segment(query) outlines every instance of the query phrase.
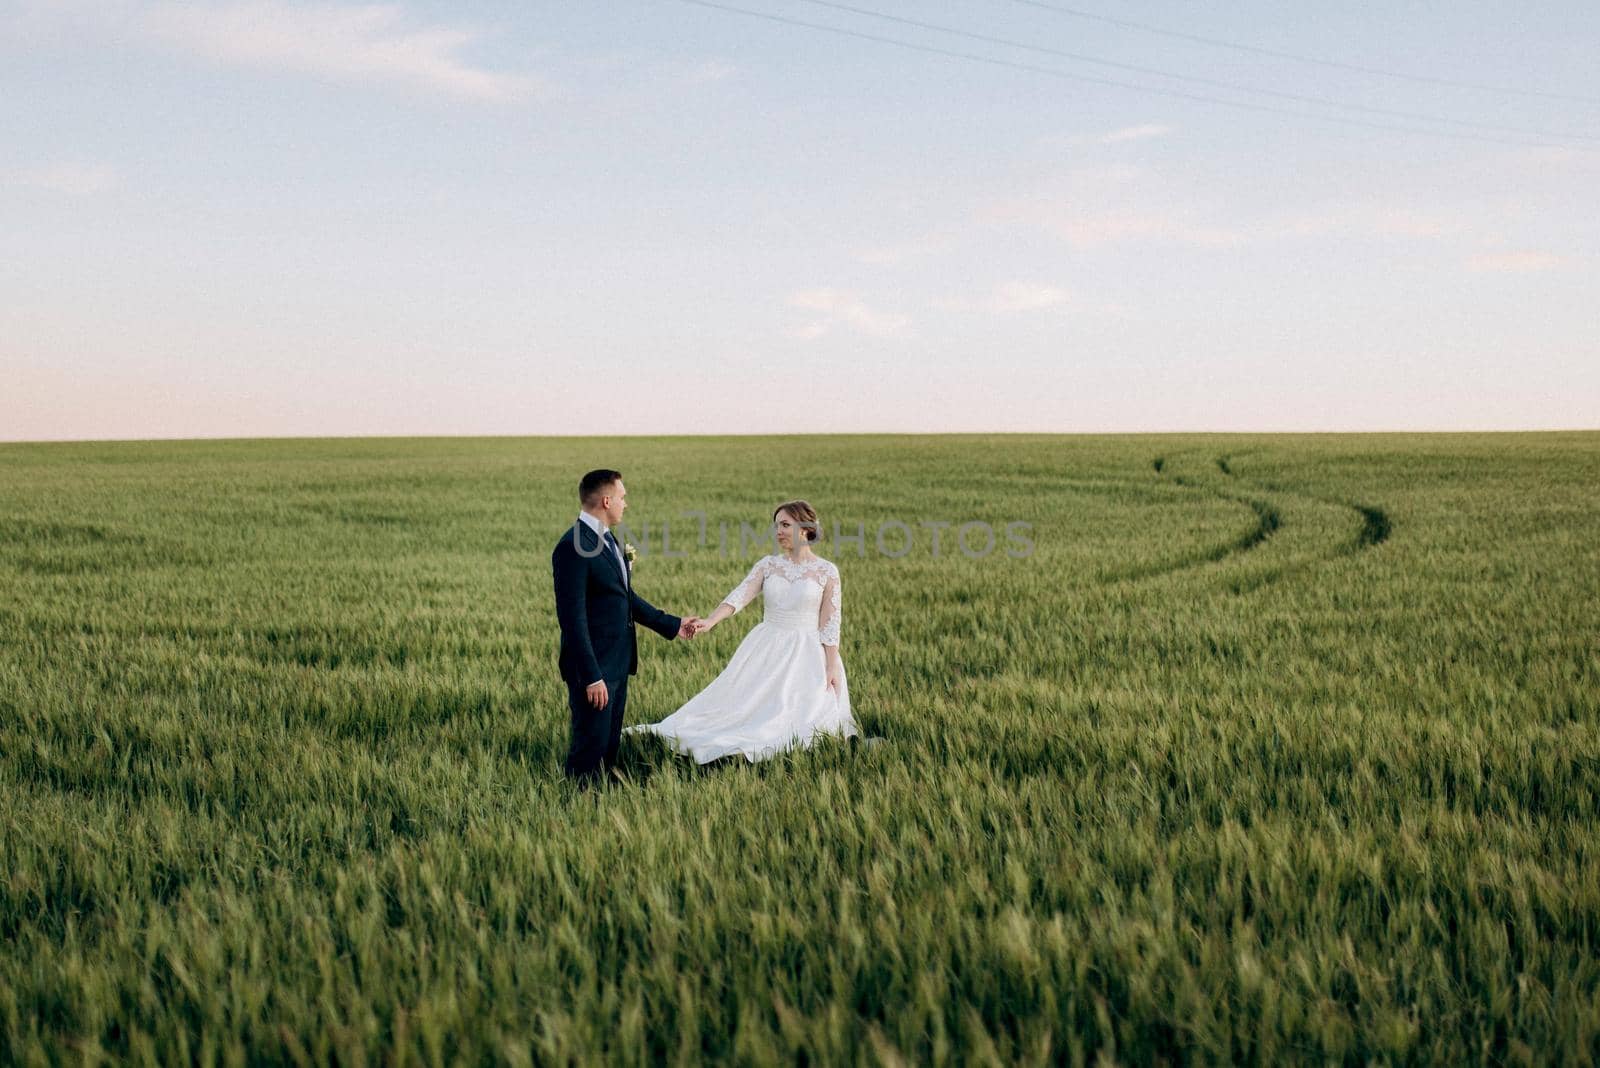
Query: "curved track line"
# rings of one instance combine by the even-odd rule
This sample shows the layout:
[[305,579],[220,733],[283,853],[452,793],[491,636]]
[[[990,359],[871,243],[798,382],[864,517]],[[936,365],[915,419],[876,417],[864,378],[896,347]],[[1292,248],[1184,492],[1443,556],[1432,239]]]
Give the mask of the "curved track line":
[[[1151,467],[1159,478],[1225,500],[1245,504],[1255,511],[1258,521],[1254,528],[1235,540],[1167,565],[1135,569],[1106,576],[1106,583],[1161,577],[1204,566],[1246,554],[1262,545],[1285,525],[1282,509],[1269,498],[1235,494],[1183,475],[1168,475],[1167,456],[1158,456],[1151,459]],[[1275,581],[1321,560],[1361,551],[1384,542],[1392,534],[1393,524],[1383,507],[1311,494],[1274,490],[1295,498],[1351,509],[1361,516],[1362,526],[1354,540],[1327,556],[1288,562],[1253,575],[1236,576],[1226,584],[1231,593],[1244,593]],[[1235,474],[1232,461],[1239,453],[1226,453],[1212,458],[1216,468],[1228,481],[1259,493],[1266,488],[1250,486]],[[1260,451],[1252,448],[1244,454]]]
[[1257,525],[1231,541],[1187,554],[1171,562],[1139,566],[1101,576],[1099,582],[1103,584],[1141,580],[1167,575],[1213,563],[1252,550],[1273,534],[1281,524],[1281,516],[1276,508],[1265,502],[1217,494],[1219,498],[1248,505],[1257,515]]
[[[1104,585],[1157,578],[1208,565],[1251,551],[1271,537],[1282,525],[1282,513],[1269,501],[1215,491],[1183,475],[1174,475],[1169,478],[1173,484],[1200,491],[1220,499],[1245,505],[1255,512],[1258,521],[1254,527],[1230,541],[1184,555],[1174,561],[1134,567],[1100,576],[1098,584]],[[1152,468],[1164,481],[1168,480],[1163,474],[1166,464],[1165,457],[1155,457],[1151,462]]]
[[[1355,552],[1385,542],[1392,532],[1393,525],[1388,513],[1381,507],[1317,494],[1299,493],[1291,491],[1276,491],[1287,492],[1292,496],[1353,509],[1362,517],[1363,527],[1349,548]],[[1232,478],[1231,461],[1236,454],[1229,453],[1216,457],[1215,462],[1219,470]]]
[[[1354,554],[1382,543],[1392,534],[1393,525],[1388,513],[1381,507],[1314,494],[1285,491],[1274,492],[1286,492],[1290,496],[1353,510],[1361,517],[1362,527],[1353,540],[1334,553],[1321,559],[1332,559],[1337,556]],[[1240,577],[1229,584],[1230,591],[1237,594],[1253,590],[1318,562],[1313,559],[1284,564],[1279,568],[1260,575]],[[1232,454],[1224,454],[1215,458],[1216,467],[1230,480],[1235,479],[1231,464]]]

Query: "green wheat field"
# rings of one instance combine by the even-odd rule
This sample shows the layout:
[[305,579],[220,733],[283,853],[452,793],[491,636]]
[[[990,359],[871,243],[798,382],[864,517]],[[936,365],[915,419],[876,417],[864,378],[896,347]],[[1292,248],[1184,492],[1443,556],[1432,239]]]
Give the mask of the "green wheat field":
[[[338,440],[5,445],[0,458],[0,1063],[508,1064],[1595,1063],[1600,1038],[1600,432],[1478,435],[1240,435]],[[549,548],[575,515],[577,477],[602,465],[624,472],[641,594],[670,612],[709,614],[760,551],[737,552],[739,523],[763,528],[776,502],[802,496],[818,507],[843,579],[843,654],[858,722],[883,743],[832,742],[765,763],[693,767],[652,739],[625,739],[626,782],[580,793],[560,776],[568,729],[551,592]],[[668,643],[643,630],[629,721],[657,720],[711,681],[760,612],[754,605],[702,640]],[[955,547],[960,523],[990,523],[1002,536],[986,557]],[[873,534],[891,520],[911,527],[911,551],[881,556]],[[1007,555],[1006,523],[1030,523],[1031,556]],[[832,539],[835,523],[866,528],[865,545]],[[937,557],[926,524],[950,522]]]

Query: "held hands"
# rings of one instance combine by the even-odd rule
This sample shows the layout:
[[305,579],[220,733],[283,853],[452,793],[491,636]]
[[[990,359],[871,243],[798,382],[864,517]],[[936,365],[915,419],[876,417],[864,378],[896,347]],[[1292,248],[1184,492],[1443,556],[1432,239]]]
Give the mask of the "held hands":
[[677,636],[682,639],[691,639],[712,629],[713,624],[698,616],[683,617]]
[[[696,615],[682,618],[677,635],[680,639],[689,640],[706,631],[710,630],[712,625]],[[604,679],[587,686],[585,692],[586,699],[590,706],[597,710],[604,709],[609,702],[609,692]]]

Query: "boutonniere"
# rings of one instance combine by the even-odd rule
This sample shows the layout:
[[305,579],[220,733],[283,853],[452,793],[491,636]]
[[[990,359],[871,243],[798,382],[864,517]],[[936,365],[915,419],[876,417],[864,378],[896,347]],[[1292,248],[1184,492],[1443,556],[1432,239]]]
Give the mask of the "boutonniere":
[[626,563],[630,570],[633,566],[638,552],[632,543],[624,542],[623,554]]

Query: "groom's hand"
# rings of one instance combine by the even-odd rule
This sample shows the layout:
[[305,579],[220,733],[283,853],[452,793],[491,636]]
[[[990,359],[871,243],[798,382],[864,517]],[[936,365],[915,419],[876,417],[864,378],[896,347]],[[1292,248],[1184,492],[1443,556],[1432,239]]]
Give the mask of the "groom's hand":
[[604,679],[589,685],[586,689],[586,697],[590,705],[597,710],[605,708],[609,700],[608,690]]
[[698,617],[691,616],[682,618],[678,634],[679,639],[692,639],[698,633],[697,626],[700,622]]

